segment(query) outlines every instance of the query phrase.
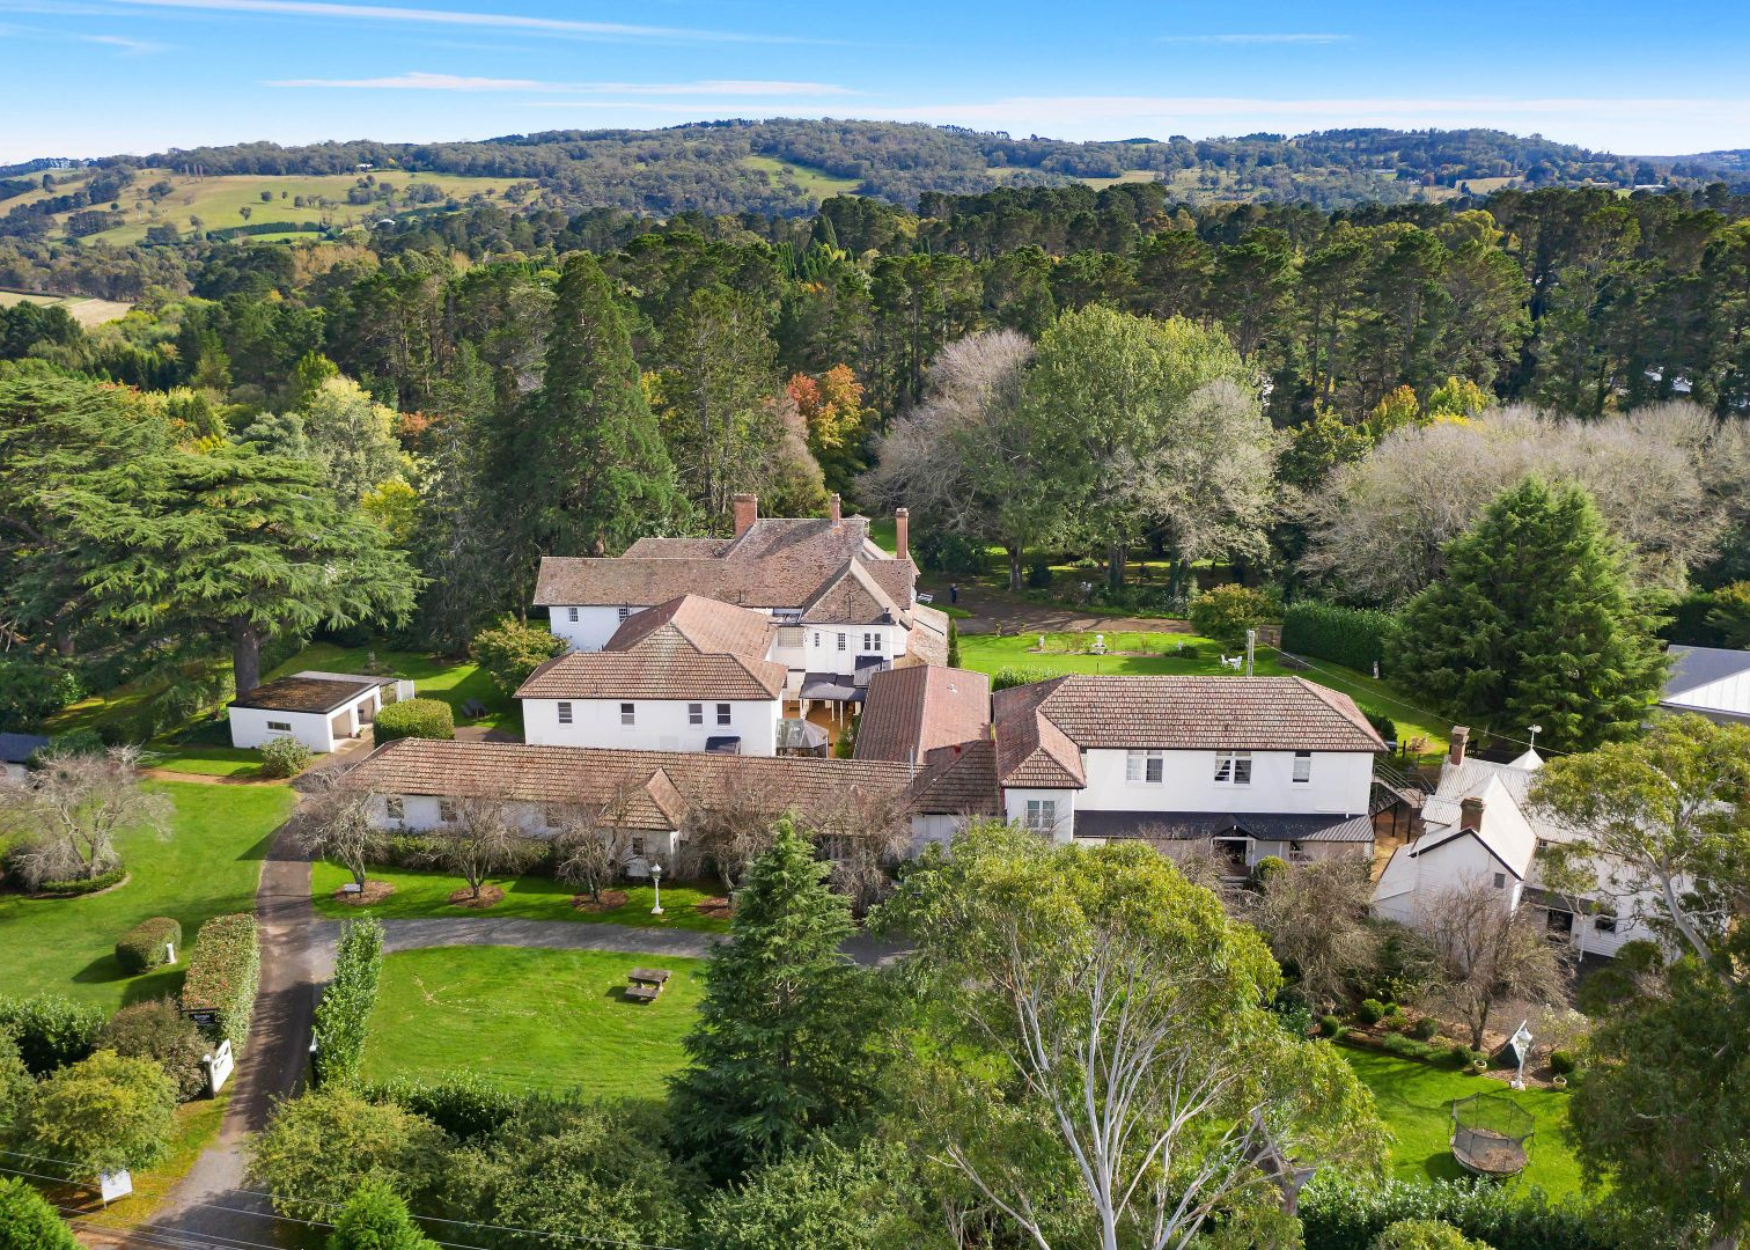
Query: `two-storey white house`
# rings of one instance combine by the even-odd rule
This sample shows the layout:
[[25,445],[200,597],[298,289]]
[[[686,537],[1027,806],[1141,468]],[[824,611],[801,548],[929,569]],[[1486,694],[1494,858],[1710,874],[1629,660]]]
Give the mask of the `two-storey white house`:
[[787,671],[767,658],[777,627],[766,615],[694,595],[685,595],[628,617],[598,651],[570,651],[541,664],[516,693],[522,704],[525,741],[532,745],[684,752],[716,752],[765,756],[775,755]]
[[1340,854],[1366,859],[1373,842],[1371,811],[1373,760],[1385,745],[1349,697],[1296,677],[1147,677],[1072,675],[999,691],[993,701],[996,766],[1004,816],[1060,841],[1141,838],[1172,854],[1203,843],[1228,856],[1237,875],[1268,855],[1298,862]]
[[805,706],[822,701],[842,708],[860,700],[870,674],[895,665],[945,662],[947,617],[915,598],[916,569],[909,556],[909,518],[904,508],[895,513],[897,553],[890,555],[870,539],[867,518],[843,515],[838,496],[831,497],[826,518],[760,518],[754,495],[737,495],[734,501],[735,530],[730,538],[643,538],[615,558],[547,557],[542,562],[534,603],[549,611],[550,628],[576,652],[606,649],[619,627],[646,610],[682,595],[695,595],[761,613],[777,627],[764,657],[785,667],[787,696]]

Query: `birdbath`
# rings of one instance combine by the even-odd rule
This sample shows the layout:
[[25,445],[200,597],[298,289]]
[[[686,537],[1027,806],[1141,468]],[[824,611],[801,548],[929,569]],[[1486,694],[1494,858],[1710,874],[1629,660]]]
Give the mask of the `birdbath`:
[[650,869],[654,890],[654,904],[650,914],[659,916],[665,913],[661,905],[660,898],[660,882],[662,871],[660,863],[652,862]]

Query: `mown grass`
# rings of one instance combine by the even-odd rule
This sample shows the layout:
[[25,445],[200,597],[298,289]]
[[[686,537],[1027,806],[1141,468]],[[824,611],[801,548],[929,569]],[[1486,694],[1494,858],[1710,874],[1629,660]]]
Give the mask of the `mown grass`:
[[[392,954],[385,958],[377,1004],[368,1022],[363,1074],[367,1081],[393,1077],[436,1078],[464,1070],[513,1088],[582,1092],[588,1096],[661,1098],[666,1077],[686,1062],[680,1041],[692,1026],[703,989],[703,960],[642,955],[504,947],[449,947]],[[673,973],[658,1000],[644,1005],[624,998],[628,971],[638,966],[663,968]]]
[[180,1105],[176,1110],[169,1152],[165,1159],[155,1167],[131,1172],[133,1194],[106,1207],[97,1192],[79,1186],[49,1187],[45,1193],[59,1206],[78,1210],[81,1222],[98,1227],[123,1229],[137,1226],[151,1219],[176,1184],[184,1178],[199,1156],[216,1138],[234,1086],[229,1084],[216,1099],[203,1098]]
[[696,905],[723,892],[713,883],[664,883],[661,889],[663,915],[651,915],[655,892],[651,885],[621,884],[628,901],[611,911],[596,913],[574,907],[571,900],[578,891],[549,877],[533,875],[491,877],[488,883],[505,891],[503,900],[486,909],[459,906],[448,901],[451,893],[467,885],[461,878],[444,872],[417,869],[371,868],[369,879],[394,884],[395,894],[367,907],[357,907],[335,899],[334,892],[351,879],[348,871],[330,862],[317,862],[312,869],[312,893],[317,913],[329,918],[348,918],[367,912],[381,919],[475,916],[587,923],[604,923],[643,928],[663,928],[707,932],[728,932],[728,920],[700,913]]
[[5,933],[5,971],[0,983],[9,994],[53,992],[113,1010],[125,1004],[162,997],[179,991],[183,974],[182,952],[176,966],[129,977],[115,962],[112,946],[120,935],[145,919],[160,915],[177,918],[190,942],[203,921],[217,914],[253,910],[255,893],[271,833],[291,810],[293,795],[285,786],[231,787],[155,781],[147,789],[170,797],[174,811],[170,835],[163,838],[137,829],[116,840],[130,877],[125,885],[93,896],[36,900],[14,893],[0,893],[0,933]]
[[[1467,1175],[1452,1157],[1449,1145],[1452,1101],[1475,1094],[1507,1090],[1505,1085],[1489,1077],[1479,1077],[1361,1048],[1343,1047],[1343,1054],[1373,1094],[1379,1113],[1394,1135],[1389,1168],[1396,1177],[1413,1182],[1461,1179]],[[1511,1097],[1535,1119],[1535,1133],[1527,1143],[1528,1164],[1521,1183],[1539,1186],[1554,1199],[1584,1192],[1569,1130],[1567,1093],[1557,1091],[1530,1089],[1511,1092]]]

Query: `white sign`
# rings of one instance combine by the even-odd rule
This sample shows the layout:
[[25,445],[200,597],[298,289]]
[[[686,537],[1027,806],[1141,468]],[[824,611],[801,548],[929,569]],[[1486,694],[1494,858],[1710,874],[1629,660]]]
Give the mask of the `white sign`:
[[100,1193],[102,1201],[106,1204],[121,1198],[131,1195],[133,1191],[130,1172],[125,1169],[113,1173],[109,1172],[100,1173]]
[[215,1097],[233,1071],[235,1065],[230,1041],[226,1040],[221,1042],[216,1051],[204,1057],[203,1064],[208,1073],[210,1095]]

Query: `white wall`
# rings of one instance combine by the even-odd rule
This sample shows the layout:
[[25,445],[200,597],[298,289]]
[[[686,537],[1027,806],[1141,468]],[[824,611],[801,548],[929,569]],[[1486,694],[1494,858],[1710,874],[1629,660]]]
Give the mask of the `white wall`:
[[[549,608],[551,632],[566,641],[572,650],[600,651],[622,623],[619,606],[554,606]],[[643,607],[628,607],[628,615],[642,611]],[[574,612],[578,618],[574,621],[570,618]]]
[[[854,673],[858,656],[877,656],[891,661],[905,654],[906,631],[898,626],[808,625],[804,626],[804,646],[800,654],[800,663],[791,657],[798,653],[786,651],[780,656],[775,649],[772,658],[793,667],[801,667],[808,672],[848,675]],[[844,650],[839,650],[838,639],[844,637]]]
[[1011,822],[1026,826],[1028,819],[1028,800],[1056,801],[1057,824],[1050,832],[1054,841],[1067,842],[1073,839],[1075,809],[1078,792],[1072,789],[1027,789],[1005,788],[1003,792],[1005,818]]
[[[698,752],[705,750],[708,737],[740,736],[743,755],[774,756],[778,723],[782,713],[782,700],[730,701],[731,724],[719,725],[716,716],[718,700],[571,700],[572,724],[559,724],[557,699],[521,699],[525,741],[533,745],[556,745],[599,748]],[[621,702],[634,703],[636,724],[627,727],[621,723]],[[689,703],[701,702],[704,725],[689,724]]]
[[1076,801],[1085,810],[1217,812],[1299,814],[1363,814],[1369,809],[1373,756],[1360,752],[1313,752],[1309,782],[1293,783],[1293,752],[1251,752],[1252,770],[1250,785],[1218,785],[1215,780],[1217,754],[1212,751],[1164,751],[1161,783],[1135,782],[1126,780],[1127,750],[1091,749],[1083,757],[1087,785]]
[[1522,885],[1474,836],[1463,834],[1441,844],[1435,849],[1411,856],[1431,835],[1397,848],[1377,884],[1374,896],[1375,914],[1408,925],[1418,926],[1429,908],[1436,905],[1444,893],[1483,883],[1493,888],[1497,873],[1505,875],[1505,885],[1499,890],[1504,907],[1516,907],[1520,900]]
[[[232,746],[243,748],[259,748],[276,738],[293,737],[315,752],[326,753],[334,750],[335,742],[331,727],[332,714],[302,713],[234,707],[228,710]],[[271,728],[270,722],[274,725],[286,725],[287,729]]]
[[1733,675],[1697,688],[1686,690],[1664,705],[1672,710],[1693,712],[1723,723],[1741,722],[1750,719],[1750,671]]
[[[376,796],[371,805],[371,817],[374,825],[389,832],[442,833],[446,826],[442,816],[442,800],[434,795]],[[639,856],[636,845],[629,845],[625,865],[628,876],[648,877],[651,856],[659,856],[666,863],[671,861],[683,838],[679,831],[638,831],[630,831],[631,838],[642,842],[643,854]],[[549,811],[544,805],[528,803],[512,804],[511,820],[520,831],[532,838],[552,838],[557,829],[548,823]],[[403,811],[400,817],[391,816],[388,809],[391,797],[399,799]]]

